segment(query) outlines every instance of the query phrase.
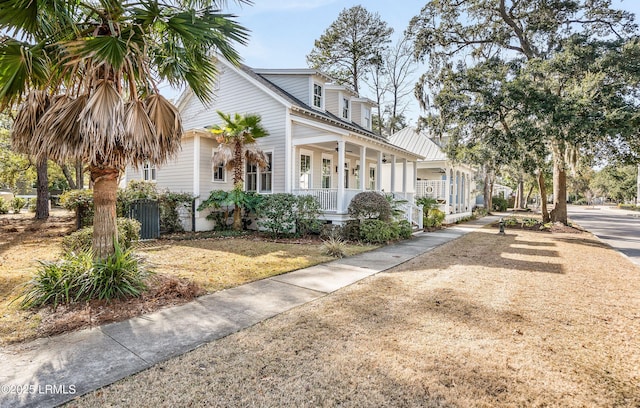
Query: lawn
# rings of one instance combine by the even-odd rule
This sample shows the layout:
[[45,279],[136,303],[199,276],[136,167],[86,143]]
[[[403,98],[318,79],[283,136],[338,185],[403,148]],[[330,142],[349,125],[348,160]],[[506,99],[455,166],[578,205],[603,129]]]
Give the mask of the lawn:
[[[73,230],[73,218],[70,213],[56,212],[48,221],[38,222],[31,219],[32,214],[0,215],[0,345],[121,319],[148,312],[164,306],[182,303],[199,294],[208,293],[328,261],[334,258],[322,254],[321,243],[316,240],[304,240],[288,242],[275,242],[252,235],[234,238],[180,239],[165,239],[141,243],[136,251],[159,277],[153,281],[151,291],[140,299],[107,303],[97,302],[69,307],[60,307],[53,313],[49,308],[39,311],[24,311],[19,308],[17,302],[11,303],[19,296],[22,286],[29,281],[37,265],[37,260],[54,260],[59,257],[61,237]],[[353,254],[371,250],[374,246],[348,245],[347,254]]]
[[262,406],[311,406],[522,407],[640,407],[640,349],[638,345],[640,329],[640,269],[589,234],[562,229],[558,233],[508,229],[506,236],[497,235],[495,226],[472,233],[386,272],[379,274],[344,289],[151,368],[72,402],[72,407],[133,406],[198,406],[221,407]]

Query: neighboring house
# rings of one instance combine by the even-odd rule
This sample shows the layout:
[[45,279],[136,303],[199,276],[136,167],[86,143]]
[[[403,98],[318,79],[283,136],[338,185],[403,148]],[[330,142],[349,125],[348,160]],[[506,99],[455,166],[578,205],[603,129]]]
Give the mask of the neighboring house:
[[[322,206],[324,220],[341,223],[348,219],[347,210],[350,201],[359,192],[367,190],[385,191],[407,200],[407,215],[417,225],[422,226],[421,210],[413,205],[416,188],[416,163],[420,155],[392,144],[372,132],[372,108],[376,105],[373,101],[360,97],[348,88],[334,84],[331,78],[319,71],[311,69],[252,69],[246,66],[237,67],[219,58],[214,100],[210,105],[203,105],[188,88],[176,103],[181,113],[185,131],[182,141],[182,150],[175,159],[158,168],[146,166],[138,170],[127,168],[125,183],[132,179],[142,179],[156,182],[158,186],[176,192],[189,192],[198,197],[196,204],[207,198],[212,190],[230,190],[232,186],[232,175],[222,167],[213,168],[211,157],[218,145],[214,137],[206,128],[215,124],[221,124],[217,110],[227,113],[258,114],[270,136],[258,139],[258,146],[268,155],[270,164],[266,171],[246,163],[244,189],[264,194],[285,192],[300,195],[306,194],[316,197]],[[207,213],[196,213],[194,220],[196,230],[207,230],[213,228],[213,223],[205,218]]]
[[471,215],[476,201],[475,196],[474,167],[463,163],[455,163],[449,159],[439,144],[424,131],[420,132],[412,127],[407,127],[389,137],[389,141],[401,148],[409,150],[423,157],[417,164],[416,198],[429,197],[436,199],[440,205],[440,209],[446,214],[445,223],[451,223],[457,220]]

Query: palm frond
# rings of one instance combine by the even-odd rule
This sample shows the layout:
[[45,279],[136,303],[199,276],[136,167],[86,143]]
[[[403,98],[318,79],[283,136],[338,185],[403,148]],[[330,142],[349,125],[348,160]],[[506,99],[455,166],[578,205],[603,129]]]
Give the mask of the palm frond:
[[131,158],[131,163],[136,167],[142,165],[146,161],[156,162],[158,157],[162,157],[162,154],[157,151],[160,147],[156,140],[156,130],[148,115],[144,102],[140,101],[131,101],[126,104],[125,109],[125,130],[126,136],[123,142],[124,154]]
[[164,97],[158,94],[153,94],[146,99],[147,113],[149,118],[155,129],[156,137],[154,154],[149,156],[149,161],[155,164],[161,164],[176,154],[180,149],[183,130],[180,115],[176,107]]
[[255,164],[262,169],[267,169],[269,162],[266,153],[264,152],[255,145],[245,145],[245,160],[249,163]]
[[93,93],[88,100],[85,107],[79,116],[79,130],[81,135],[91,141],[91,145],[87,152],[89,163],[102,163],[105,159],[109,159],[115,151],[116,146],[120,145],[124,137],[124,106],[122,98],[110,81],[104,81],[95,88]]
[[91,149],[90,142],[82,137],[80,133],[79,118],[87,104],[88,96],[84,94],[74,98],[64,95],[56,97],[38,125],[36,142],[39,147],[37,157],[48,157],[57,161],[62,161],[70,159],[76,160],[88,157]]
[[223,165],[228,169],[232,169],[234,164],[233,161],[234,155],[233,146],[224,143],[220,144],[212,156],[212,164],[214,168],[218,166]]
[[27,154],[36,154],[36,147],[32,142],[36,133],[36,129],[40,120],[49,107],[50,101],[49,95],[45,91],[39,90],[34,90],[29,93],[19,108],[14,121],[11,133],[12,145],[16,151]]
[[33,86],[39,87],[46,82],[49,72],[46,56],[41,46],[37,45],[32,45],[14,40],[15,39],[5,38],[0,41],[0,110],[19,102],[23,95]]

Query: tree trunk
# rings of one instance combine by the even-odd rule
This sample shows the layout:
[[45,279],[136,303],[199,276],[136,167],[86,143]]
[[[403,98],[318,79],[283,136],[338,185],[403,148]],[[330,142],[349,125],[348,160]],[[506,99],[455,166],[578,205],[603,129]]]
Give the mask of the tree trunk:
[[242,210],[240,206],[236,204],[234,208],[233,221],[233,230],[237,231],[241,231],[243,229],[242,220],[242,215],[241,217]]
[[534,189],[534,185],[532,183],[531,186],[524,200],[523,207],[524,209],[528,208],[528,204],[529,202]]
[[90,171],[93,184],[94,209],[93,234],[93,238],[92,243],[95,256],[103,259],[114,253],[114,243],[117,242],[116,211],[116,205],[119,170],[114,168],[103,168],[95,166],[91,166]]
[[483,192],[484,196],[484,208],[488,211],[486,212],[491,212],[492,208],[491,207],[491,196],[490,175],[488,170],[485,171],[484,184]]
[[568,222],[566,195],[566,171],[563,158],[554,158],[554,172],[553,176],[554,186],[554,208],[551,214],[551,220],[554,222],[560,222],[566,225]]
[[76,188],[79,189],[83,189],[84,187],[84,169],[82,160],[77,160],[75,164],[75,174],[76,182],[75,180]]
[[540,171],[537,178],[540,195],[541,214],[542,214],[543,223],[547,223],[550,222],[550,216],[548,212],[547,205],[547,195],[545,182],[543,173],[544,172]]
[[60,167],[67,182],[70,188],[70,189],[74,190],[78,188],[76,182],[76,181],[73,176],[72,176],[68,166],[65,164],[61,164]]
[[524,192],[523,190],[524,188],[524,182],[522,177],[521,174],[518,178],[517,188],[516,195],[514,202],[514,210],[519,209],[523,209],[522,204]]
[[36,211],[35,218],[40,220],[49,218],[49,201],[48,178],[48,164],[46,158],[37,163],[37,190]]

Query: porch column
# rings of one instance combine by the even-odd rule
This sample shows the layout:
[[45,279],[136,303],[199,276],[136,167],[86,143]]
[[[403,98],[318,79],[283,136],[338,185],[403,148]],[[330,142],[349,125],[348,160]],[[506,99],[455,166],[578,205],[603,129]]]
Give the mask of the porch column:
[[452,183],[451,178],[451,173],[450,169],[446,168],[445,171],[445,181],[444,179],[445,185],[445,213],[448,215],[450,211],[451,201],[452,201],[451,184]]
[[405,158],[406,159],[402,159],[403,178],[402,179],[402,191],[405,196],[404,198],[406,199],[407,189],[408,191],[408,185],[407,164],[407,159]]
[[359,179],[359,185],[358,187],[360,191],[365,191],[365,179],[368,174],[368,167],[366,161],[366,147],[362,146],[360,149],[360,167],[358,171]]
[[390,181],[391,181],[390,187],[391,193],[395,193],[396,189],[395,183],[396,173],[396,156],[392,154],[391,159],[391,177]]
[[383,154],[380,150],[378,153],[377,167],[376,170],[376,190],[381,192],[382,188],[382,166]]
[[413,183],[414,199],[417,195],[418,190],[417,185],[418,178],[417,175],[417,161],[413,161],[415,162],[412,162],[413,166]]
[[[297,154],[298,150],[297,146],[292,146],[289,150],[290,160],[286,164],[289,171],[289,178],[285,177],[285,183],[288,184],[288,188],[287,192],[292,193],[300,188],[298,179],[299,175],[297,165],[299,155]],[[287,189],[287,186],[284,187]]]
[[344,173],[345,159],[345,141],[339,139],[338,144],[338,181],[337,204],[337,213],[344,213],[345,205],[344,201],[345,193]]

